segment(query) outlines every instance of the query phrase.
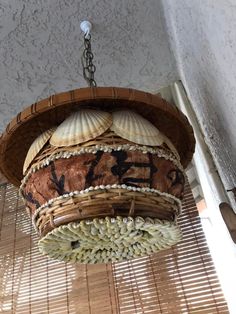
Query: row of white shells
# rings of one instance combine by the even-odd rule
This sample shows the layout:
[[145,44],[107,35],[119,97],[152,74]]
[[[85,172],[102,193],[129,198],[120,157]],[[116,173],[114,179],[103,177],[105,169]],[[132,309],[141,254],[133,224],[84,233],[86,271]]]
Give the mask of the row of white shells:
[[59,227],[55,229],[39,241],[39,249],[41,253],[55,259],[62,260],[67,262],[86,263],[104,263],[121,261],[152,254],[164,249],[166,249],[177,243],[181,238],[181,233],[179,228],[174,222],[164,221],[156,219],[138,217],[134,218],[130,217],[119,217],[113,218],[107,217],[103,219],[84,220],[78,223],[71,223]]
[[53,128],[44,132],[32,143],[25,160],[23,168],[23,173],[25,173],[32,161],[49,140],[51,145],[57,147],[63,147],[77,145],[86,142],[99,136],[106,132],[109,128],[120,137],[140,145],[159,146],[165,143],[176,155],[176,149],[169,139],[163,134],[150,122],[138,114],[129,110],[122,110],[114,112],[112,114],[103,111],[90,109],[81,109],[71,115],[60,124],[57,128]]

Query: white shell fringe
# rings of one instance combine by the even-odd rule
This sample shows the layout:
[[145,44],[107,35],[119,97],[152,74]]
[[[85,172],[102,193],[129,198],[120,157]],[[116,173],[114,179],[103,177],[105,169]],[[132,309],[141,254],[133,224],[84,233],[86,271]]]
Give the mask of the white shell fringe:
[[67,262],[92,264],[101,263],[118,262],[148,255],[155,253],[161,250],[169,248],[181,240],[181,231],[175,222],[163,221],[156,219],[138,217],[134,218],[130,217],[119,217],[113,218],[107,217],[103,219],[84,220],[77,223],[75,222],[60,226],[49,233],[39,241],[39,249],[42,254],[47,255],[51,258]]

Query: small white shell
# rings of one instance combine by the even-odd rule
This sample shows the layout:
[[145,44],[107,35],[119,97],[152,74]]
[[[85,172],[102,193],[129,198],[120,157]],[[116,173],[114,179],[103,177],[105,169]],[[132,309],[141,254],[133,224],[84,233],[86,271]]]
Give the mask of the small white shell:
[[160,146],[163,142],[162,133],[150,122],[138,114],[129,110],[123,110],[119,111],[113,112],[113,123],[110,129],[118,135],[123,138],[131,141],[138,144],[153,146]]
[[87,141],[93,139],[102,134],[111,126],[112,122],[112,117],[109,113],[97,110],[87,109],[82,109],[71,115],[65,120],[60,124],[52,136],[50,140],[50,144],[57,147],[65,146],[69,146],[79,144]]
[[33,160],[40,151],[45,145],[48,141],[55,130],[56,128],[54,127],[44,132],[36,138],[32,144],[31,145],[26,156],[23,167],[23,173],[24,175],[26,171]]

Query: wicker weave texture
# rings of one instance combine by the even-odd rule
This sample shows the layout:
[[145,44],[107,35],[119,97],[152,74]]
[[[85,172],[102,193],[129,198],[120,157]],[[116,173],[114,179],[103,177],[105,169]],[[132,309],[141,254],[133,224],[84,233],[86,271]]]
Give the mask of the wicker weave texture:
[[[173,221],[179,212],[180,204],[180,198],[183,194],[184,182],[184,176],[181,171],[182,167],[177,157],[165,146],[157,147],[144,147],[124,140],[110,131],[107,132],[95,139],[80,145],[61,148],[56,148],[49,145],[40,152],[33,162],[25,178],[21,188],[30,212],[34,219],[35,226],[41,236],[45,235],[50,231],[63,224],[90,218],[98,218],[122,216],[140,217],[150,217]],[[100,179],[96,179],[96,175],[90,174],[92,181],[89,179],[88,191],[83,194],[79,193],[86,188],[86,174],[90,173],[91,165],[95,162],[93,171],[102,175]],[[125,167],[125,159],[129,160],[128,167],[124,172],[122,169],[122,176],[112,173],[111,168]],[[168,177],[169,171],[173,172],[175,168],[182,181],[171,181]],[[122,184],[124,179],[137,180],[136,185],[139,191],[130,184]],[[55,181],[57,177],[57,183],[63,178],[63,189],[60,185],[60,195]],[[99,151],[99,158],[94,154],[84,152],[88,149],[94,152]],[[121,152],[123,161],[117,162]],[[148,153],[144,150],[156,151],[155,154]],[[47,196],[48,200],[47,205],[43,205]],[[155,190],[155,183],[161,190]],[[126,146],[127,151],[120,149]],[[52,198],[56,193],[59,197]],[[141,178],[144,183],[138,183]],[[150,192],[153,187],[155,192]],[[110,188],[114,184],[116,188]],[[136,164],[141,164],[138,168]],[[173,190],[176,194],[172,195]],[[74,187],[75,191],[70,188]]]
[[126,217],[127,216],[135,217],[139,216],[144,217],[153,217],[170,221],[174,221],[176,216],[179,212],[179,204],[175,202],[167,197],[152,195],[152,193],[146,192],[137,192],[116,188],[118,189],[94,190],[82,195],[77,195],[63,199],[54,202],[53,205],[42,210],[40,212],[36,217],[35,225],[41,236],[43,236],[56,227],[69,222],[78,221],[85,219],[99,218],[103,218],[107,216],[111,217],[122,216]]

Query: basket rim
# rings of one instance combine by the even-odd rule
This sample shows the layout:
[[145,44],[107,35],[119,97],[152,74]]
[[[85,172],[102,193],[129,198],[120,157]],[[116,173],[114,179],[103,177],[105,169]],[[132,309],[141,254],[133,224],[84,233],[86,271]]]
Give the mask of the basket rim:
[[[53,199],[44,204],[33,212],[29,209],[29,213],[32,217],[32,221],[36,231],[42,236],[43,236],[54,228],[68,223],[67,216],[69,216],[69,220],[70,222],[96,218],[94,217],[101,218],[107,216],[111,217],[118,216],[126,216],[135,217],[137,216],[157,218],[163,220],[174,221],[177,216],[181,213],[181,200],[168,193],[155,190],[155,192],[140,188],[141,189],[130,189],[117,185],[117,187],[108,187],[90,190],[88,189],[82,194],[77,191],[63,195]],[[160,204],[162,208],[160,210]]]
[[182,165],[186,167],[191,160],[195,149],[195,140],[192,127],[189,123],[186,117],[178,108],[164,100],[158,95],[154,95],[146,92],[133,89],[110,87],[88,87],[60,93],[49,97],[31,105],[18,114],[8,125],[5,131],[0,138],[0,170],[7,179],[18,187],[23,176],[22,170],[25,157],[31,144],[38,135],[52,126],[60,123],[72,112],[81,107],[95,107],[105,110],[113,110],[120,108],[133,109],[151,122],[172,141],[180,155]]

